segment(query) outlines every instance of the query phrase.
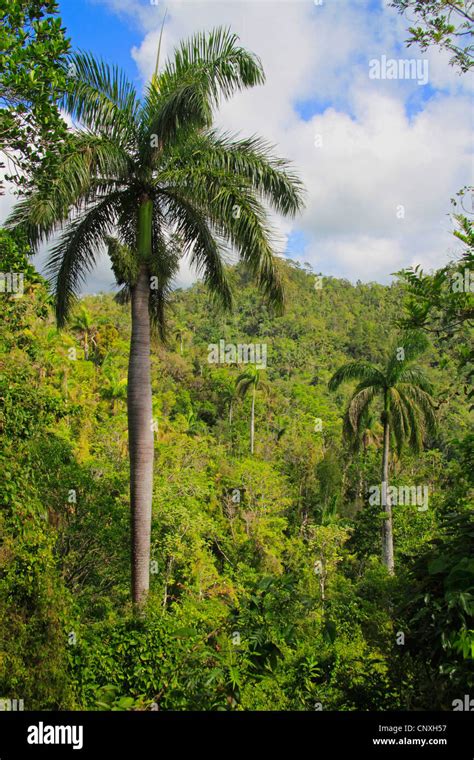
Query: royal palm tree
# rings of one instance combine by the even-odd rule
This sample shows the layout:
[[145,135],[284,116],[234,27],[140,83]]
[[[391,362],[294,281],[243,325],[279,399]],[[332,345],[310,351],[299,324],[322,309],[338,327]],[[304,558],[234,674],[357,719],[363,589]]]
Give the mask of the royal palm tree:
[[[153,442],[150,367],[150,318],[164,329],[166,296],[182,255],[187,255],[217,301],[229,308],[232,300],[223,246],[233,247],[254,277],[259,287],[274,305],[281,308],[283,294],[268,224],[266,204],[285,216],[295,214],[302,206],[302,186],[285,160],[274,157],[271,146],[258,137],[239,139],[212,129],[213,114],[220,101],[243,89],[265,82],[260,60],[238,45],[238,38],[228,30],[218,29],[181,43],[160,72],[157,67],[142,99],[124,74],[87,54],[74,55],[71,70],[75,74],[70,90],[64,97],[63,108],[79,127],[70,135],[71,152],[62,165],[62,174],[47,183],[39,181],[30,196],[17,204],[8,224],[21,227],[34,251],[60,229],[64,232],[49,254],[49,271],[55,286],[57,322],[63,326],[77,295],[78,288],[95,263],[101,247],[106,242],[118,283],[122,285],[121,300],[130,300],[132,323],[128,379],[128,402],[132,548],[132,593],[134,602],[142,603],[148,592],[154,446]],[[181,246],[170,245],[174,236]]]
[[236,389],[238,394],[241,398],[245,398],[247,394],[251,391],[252,396],[251,405],[250,432],[250,451],[253,456],[254,450],[255,428],[255,405],[256,393],[258,389],[265,390],[268,388],[268,384],[262,379],[261,372],[257,367],[249,367],[245,372],[239,375],[236,381]]
[[81,335],[85,360],[89,360],[89,346],[90,342],[94,342],[92,320],[91,316],[86,307],[82,306],[80,310],[73,318],[71,322],[71,329],[75,332],[77,332]]
[[183,355],[184,345],[184,338],[187,333],[187,329],[184,324],[178,323],[175,327],[174,337],[176,341],[179,341],[180,347],[180,354]]
[[360,381],[351,397],[344,420],[344,434],[350,440],[362,443],[370,415],[370,409],[376,399],[380,399],[382,403],[381,422],[383,426],[382,485],[382,502],[385,508],[382,535],[382,547],[383,561],[389,572],[394,573],[394,562],[392,512],[388,488],[390,443],[392,438],[399,455],[405,445],[417,451],[422,449],[424,434],[434,432],[435,425],[434,402],[432,396],[433,388],[422,369],[413,365],[413,360],[427,349],[427,341],[420,333],[412,333],[403,337],[390,353],[386,366],[382,369],[367,361],[352,361],[339,368],[329,381],[329,389],[334,392],[343,382]]
[[231,378],[226,378],[225,382],[221,386],[219,394],[221,400],[224,404],[228,405],[228,413],[229,431],[232,432],[233,414],[234,408],[234,404],[236,397],[236,389],[234,380]]

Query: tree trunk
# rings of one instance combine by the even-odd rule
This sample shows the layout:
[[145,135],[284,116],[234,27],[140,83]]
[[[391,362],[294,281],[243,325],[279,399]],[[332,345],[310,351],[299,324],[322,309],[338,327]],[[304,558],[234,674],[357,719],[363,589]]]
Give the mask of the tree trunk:
[[256,388],[254,384],[252,393],[251,416],[250,438],[251,450],[252,456],[254,452],[254,437],[255,415],[255,400]]
[[387,519],[383,519],[382,530],[382,548],[383,562],[387,568],[390,574],[394,574],[394,556],[393,541],[392,512],[391,501],[388,489],[389,442],[390,436],[390,432],[386,408],[384,414],[384,437],[382,467],[382,504],[384,512],[387,514]]
[[151,520],[153,476],[154,442],[152,426],[152,403],[150,361],[150,328],[149,305],[150,286],[147,259],[151,251],[151,219],[152,205],[150,200],[144,200],[139,211],[139,228],[138,251],[140,261],[139,272],[136,283],[131,289],[131,311],[132,325],[128,377],[128,391],[127,395],[128,413],[130,477],[132,576],[132,598],[134,603],[139,605],[145,601],[149,587]]

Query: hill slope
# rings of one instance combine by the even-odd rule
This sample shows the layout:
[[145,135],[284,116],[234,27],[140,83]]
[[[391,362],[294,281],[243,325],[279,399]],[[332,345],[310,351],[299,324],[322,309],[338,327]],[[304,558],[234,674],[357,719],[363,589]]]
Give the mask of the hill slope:
[[[202,284],[174,294],[169,309],[168,346],[154,339],[152,364],[155,464],[150,602],[145,618],[134,619],[129,608],[129,545],[126,383],[130,321],[128,311],[107,295],[83,298],[68,330],[57,333],[46,288],[30,267],[22,299],[6,299],[2,335],[5,350],[1,373],[4,490],[2,514],[0,606],[8,621],[1,634],[0,693],[23,698],[28,708],[149,708],[154,702],[162,709],[336,709],[451,708],[451,701],[467,688],[468,658],[472,655],[466,631],[472,601],[465,589],[472,583],[468,529],[469,422],[461,381],[453,377],[455,359],[433,347],[422,360],[439,398],[439,432],[418,457],[406,452],[392,464],[392,483],[429,490],[429,510],[401,504],[394,509],[397,578],[390,578],[380,563],[380,508],[369,504],[368,489],[380,480],[381,437],[378,411],[371,422],[364,451],[353,455],[342,440],[342,420],[350,387],[331,395],[326,385],[335,369],[352,357],[382,363],[395,339],[403,294],[401,286],[361,285],[315,275],[286,261],[287,311],[281,318],[271,314],[240,268],[232,270],[237,303],[232,315],[222,315],[209,302]],[[250,398],[235,395],[235,379],[249,367],[227,362],[240,353],[260,360],[263,383],[255,398],[255,453],[250,455]],[[3,257],[22,256],[2,237]]]

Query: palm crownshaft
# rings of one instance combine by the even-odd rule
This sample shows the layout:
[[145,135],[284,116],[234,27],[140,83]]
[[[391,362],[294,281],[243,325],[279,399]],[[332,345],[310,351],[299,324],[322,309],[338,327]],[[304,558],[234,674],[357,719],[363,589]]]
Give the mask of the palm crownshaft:
[[63,227],[64,233],[51,250],[48,265],[55,286],[57,324],[64,325],[82,282],[95,263],[102,244],[106,243],[122,301],[131,300],[132,325],[128,380],[128,401],[132,531],[132,585],[134,602],[142,602],[148,592],[153,463],[152,404],[150,370],[150,320],[154,321],[163,333],[167,297],[182,256],[186,255],[207,284],[213,297],[229,308],[233,300],[223,254],[224,245],[235,248],[265,294],[277,307],[282,305],[283,291],[268,229],[264,200],[283,214],[295,214],[302,205],[301,185],[284,160],[273,157],[272,148],[257,136],[241,141],[211,129],[213,113],[221,99],[265,81],[259,59],[238,46],[238,39],[227,30],[217,29],[208,35],[198,34],[180,45],[174,55],[152,79],[141,102],[125,75],[84,53],[74,56],[75,81],[64,99],[63,108],[82,127],[69,135],[71,150],[58,179],[47,185],[39,181],[33,193],[15,207],[8,223],[23,229],[33,250]]

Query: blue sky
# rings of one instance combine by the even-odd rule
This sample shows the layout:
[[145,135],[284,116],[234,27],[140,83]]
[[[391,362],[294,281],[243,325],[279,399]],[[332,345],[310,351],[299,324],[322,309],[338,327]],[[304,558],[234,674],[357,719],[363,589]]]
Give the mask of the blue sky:
[[[422,53],[415,47],[406,48],[407,27],[412,23],[388,7],[388,0],[324,0],[321,6],[309,0],[169,0],[165,3],[140,0],[59,0],[61,15],[74,47],[88,50],[124,68],[139,92],[154,67],[159,32],[165,7],[169,10],[163,38],[163,55],[168,56],[181,38],[217,25],[228,25],[240,36],[242,44],[260,56],[267,76],[266,84],[224,103],[216,115],[217,126],[246,135],[257,133],[274,143],[276,152],[292,161],[307,189],[307,206],[302,215],[293,221],[271,215],[278,253],[310,262],[316,272],[355,280],[388,282],[392,272],[419,262],[426,270],[444,264],[454,248],[449,200],[463,185],[471,183],[472,147],[472,78],[458,76],[448,64],[449,56],[435,49]],[[375,80],[369,77],[370,61],[381,57],[426,60],[430,79],[424,86],[411,79]],[[113,278],[105,258],[88,281],[87,290],[108,289]],[[184,262],[180,275],[179,285],[192,283],[195,275]],[[12,199],[7,196],[0,204],[0,216],[5,214]]]
[[110,62],[116,63],[127,72],[129,78],[140,86],[140,75],[137,67],[130,54],[131,47],[140,45],[143,35],[139,22],[135,21],[129,16],[118,14],[99,2],[87,0],[60,0],[59,4],[61,17],[68,34],[71,39],[73,48],[88,50]]

